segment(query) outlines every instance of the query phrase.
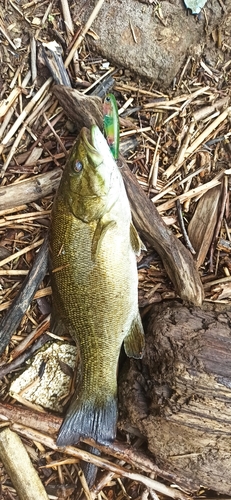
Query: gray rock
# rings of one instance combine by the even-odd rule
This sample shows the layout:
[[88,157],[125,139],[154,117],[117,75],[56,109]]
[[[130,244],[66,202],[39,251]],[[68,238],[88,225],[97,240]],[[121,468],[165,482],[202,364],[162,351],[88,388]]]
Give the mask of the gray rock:
[[[207,30],[203,12],[200,15],[200,19],[190,13],[187,13],[183,0],[164,0],[158,3],[162,7],[160,12],[152,0],[131,0],[105,0],[103,5],[92,27],[99,36],[99,40],[94,41],[88,36],[89,43],[101,54],[114,64],[129,69],[139,75],[155,81],[163,88],[169,86],[184,62],[187,53],[192,46],[196,46],[204,44],[206,32],[211,31],[221,18],[222,12],[219,2],[215,0],[208,0],[206,4],[206,13],[208,24]],[[95,5],[94,0],[79,0],[76,5],[75,12],[83,24],[87,21]]]

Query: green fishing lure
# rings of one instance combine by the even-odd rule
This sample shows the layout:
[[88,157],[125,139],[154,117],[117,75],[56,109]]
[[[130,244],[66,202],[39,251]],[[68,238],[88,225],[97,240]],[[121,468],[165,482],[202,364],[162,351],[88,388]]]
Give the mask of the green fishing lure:
[[103,103],[103,114],[104,134],[110,149],[115,160],[117,160],[119,155],[119,122],[118,109],[115,97],[112,93],[107,94]]

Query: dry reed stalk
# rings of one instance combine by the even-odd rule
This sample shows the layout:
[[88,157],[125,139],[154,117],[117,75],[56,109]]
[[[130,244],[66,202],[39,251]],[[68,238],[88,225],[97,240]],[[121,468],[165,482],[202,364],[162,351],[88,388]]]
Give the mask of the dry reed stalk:
[[210,181],[193,189],[174,198],[158,206],[157,207],[158,212],[164,212],[168,210],[174,206],[176,201],[177,200],[178,200],[182,203],[183,203],[187,200],[193,198],[199,194],[203,194],[214,187],[220,184],[221,183],[219,179],[215,178]]
[[27,105],[22,112],[11,128],[2,141],[0,145],[0,152],[1,154],[3,150],[20,126],[24,121],[30,112],[46,91],[51,83],[53,78],[49,78],[38,91],[35,95]]
[[9,34],[5,26],[4,25],[3,21],[0,18],[0,30],[3,35],[9,43],[13,49],[14,50],[16,51],[17,50],[15,46],[15,45],[11,39]]
[[70,51],[68,56],[65,61],[65,67],[67,68],[69,65],[74,55],[76,50],[78,49],[82,42],[87,32],[90,28],[92,24],[97,16],[104,2],[104,0],[98,0],[87,22],[83,28],[81,32]]
[[192,153],[194,153],[197,149],[210,135],[220,124],[224,122],[227,117],[230,116],[231,111],[231,107],[229,107],[223,111],[195,140],[188,148],[185,153],[185,158],[189,157]]
[[[51,95],[49,93],[38,105],[34,110],[32,114],[25,120],[23,125],[20,130],[12,146],[9,154],[2,168],[1,173],[1,177],[3,177],[8,166],[12,158],[15,153],[20,142],[30,122],[31,122],[36,118],[43,108],[46,103],[50,100]],[[14,125],[16,126],[17,121],[19,120],[16,129],[20,127],[21,121],[25,119],[25,116],[23,119],[23,113],[25,114],[28,105],[28,109],[33,107],[38,99],[32,105],[32,99],[29,103],[16,121]],[[0,154],[1,152],[1,147],[4,148],[4,144],[7,144],[8,141],[12,132],[13,126],[11,130],[3,140],[0,146]],[[35,95],[38,97],[39,92]],[[43,93],[41,91],[41,96]],[[33,134],[31,135],[35,138]],[[13,133],[15,133],[15,129]],[[45,83],[44,86],[45,89]]]
[[184,94],[178,97],[168,100],[161,102],[159,101],[155,103],[148,103],[143,105],[144,110],[145,109],[158,108],[160,107],[165,108],[165,107],[170,108],[168,107],[176,105],[179,103],[186,100],[188,105],[190,103],[199,96],[205,94],[210,90],[210,89],[209,85],[205,87],[200,88],[194,92],[186,94]]

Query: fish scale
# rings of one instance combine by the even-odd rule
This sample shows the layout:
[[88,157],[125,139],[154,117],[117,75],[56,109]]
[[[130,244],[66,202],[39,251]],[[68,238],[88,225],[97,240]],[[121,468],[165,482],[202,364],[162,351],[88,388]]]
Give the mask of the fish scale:
[[58,332],[65,325],[79,348],[81,374],[76,391],[59,432],[57,443],[60,446],[75,444],[82,439],[91,437],[104,444],[108,444],[115,438],[117,418],[117,367],[121,347],[123,342],[128,356],[141,357],[144,344],[143,330],[138,309],[138,280],[135,253],[139,252],[141,243],[132,222],[129,204],[121,175],[104,138],[97,127],[93,126],[91,130],[83,129],[68,158],[52,210],[50,234],[50,259],[53,306],[51,322],[53,331]]

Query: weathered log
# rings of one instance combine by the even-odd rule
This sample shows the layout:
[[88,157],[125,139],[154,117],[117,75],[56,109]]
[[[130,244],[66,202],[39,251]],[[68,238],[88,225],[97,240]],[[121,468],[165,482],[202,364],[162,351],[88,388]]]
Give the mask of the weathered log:
[[125,378],[119,383],[121,407],[127,416],[126,420],[133,424],[147,438],[149,450],[155,455],[157,464],[172,473],[177,473],[188,487],[188,480],[193,481],[193,489],[196,490],[201,486],[213,489],[220,493],[230,494],[231,486],[231,309],[224,311],[193,308],[191,310],[177,303],[153,306],[148,321],[145,353],[143,359],[139,363],[132,361]]
[[58,168],[53,171],[50,171],[27,179],[18,183],[14,183],[7,186],[0,187],[0,210],[4,210],[21,205],[35,201],[52,193],[56,191],[59,184],[62,173],[61,168]]
[[125,184],[131,207],[133,220],[134,224],[143,238],[153,246],[160,256],[166,271],[182,300],[200,306],[203,300],[203,290],[199,274],[189,250],[176,238],[164,222],[155,207],[145,194],[135,177],[127,166],[123,160],[123,167],[121,171]]
[[[199,274],[190,253],[172,233],[166,226],[153,203],[149,200],[136,179],[130,171],[124,159],[120,157],[123,167],[121,171],[125,184],[128,196],[132,209],[134,224],[144,237],[157,251],[161,257],[166,270],[175,287],[177,292],[182,299],[195,305],[201,305],[203,298],[203,290]],[[86,96],[77,91],[61,85],[53,86],[53,91],[58,99],[67,115],[73,120],[79,132],[83,126],[89,126],[89,124],[96,123],[102,128],[102,103],[98,98]],[[96,115],[95,107],[98,110]]]
[[61,104],[66,112],[69,119],[72,120],[79,132],[83,126],[90,128],[91,125],[97,125],[101,130],[103,127],[103,117],[101,109],[101,104],[102,102],[100,98],[96,96],[86,96],[74,89],[67,87],[63,85],[54,85],[52,90],[54,94]]

